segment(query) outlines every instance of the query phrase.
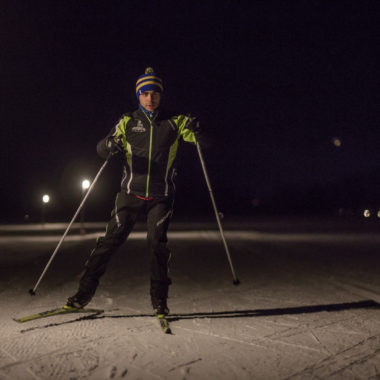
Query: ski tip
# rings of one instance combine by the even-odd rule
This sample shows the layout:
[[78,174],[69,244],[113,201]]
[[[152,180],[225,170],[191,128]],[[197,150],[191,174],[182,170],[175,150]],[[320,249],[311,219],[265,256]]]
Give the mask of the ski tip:
[[240,284],[240,283],[239,279],[235,279],[233,282],[234,283],[232,284],[236,286]]
[[36,294],[34,290],[33,289],[29,289],[29,291],[28,291],[31,296],[35,296]]

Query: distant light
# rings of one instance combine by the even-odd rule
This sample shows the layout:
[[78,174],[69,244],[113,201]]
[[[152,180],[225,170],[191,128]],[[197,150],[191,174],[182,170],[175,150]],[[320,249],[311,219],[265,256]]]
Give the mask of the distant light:
[[380,218],[380,209],[377,213],[377,217]]
[[363,215],[365,218],[369,218],[371,215],[371,214],[370,210],[366,209],[365,211],[364,209]]
[[333,143],[335,147],[340,147],[342,146],[342,142],[340,138],[335,137],[332,139],[332,143]]
[[86,179],[82,181],[82,189],[85,190],[89,188],[90,186],[90,181]]
[[44,196],[43,194],[42,200],[44,204],[49,203],[50,199],[50,196],[46,194]]

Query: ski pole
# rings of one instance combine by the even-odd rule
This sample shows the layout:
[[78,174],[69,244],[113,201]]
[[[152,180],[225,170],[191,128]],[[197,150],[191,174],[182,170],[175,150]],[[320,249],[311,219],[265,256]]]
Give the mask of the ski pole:
[[71,221],[67,227],[59,242],[51,256],[43,271],[34,287],[29,290],[30,295],[35,295],[35,292],[45,274],[53,260],[65,238],[73,223],[77,217],[84,205],[88,197],[95,185],[99,177],[106,166],[107,165],[112,154],[110,153],[105,161],[102,165],[89,188],[82,200],[80,204]]
[[224,234],[218,211],[216,204],[208,175],[200,146],[198,142],[196,144],[199,157],[203,171],[206,182],[215,214],[220,233],[226,253],[231,270],[233,278],[233,285],[239,285],[240,282],[236,275],[232,261],[228,246],[224,236]]

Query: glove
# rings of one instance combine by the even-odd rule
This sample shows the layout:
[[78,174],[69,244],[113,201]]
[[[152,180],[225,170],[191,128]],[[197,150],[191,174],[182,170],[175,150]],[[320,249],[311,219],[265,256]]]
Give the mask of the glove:
[[196,117],[190,117],[189,115],[189,120],[186,127],[188,129],[194,133],[197,143],[203,148],[210,148],[211,144],[210,138],[209,137],[200,126],[200,123]]
[[195,135],[197,135],[201,134],[201,131],[200,124],[196,117],[189,117],[189,120],[186,127],[191,131],[195,133]]
[[123,152],[123,148],[121,143],[121,139],[113,136],[112,136],[108,138],[107,137],[106,145],[109,150],[110,153],[112,154],[116,154],[120,152]]

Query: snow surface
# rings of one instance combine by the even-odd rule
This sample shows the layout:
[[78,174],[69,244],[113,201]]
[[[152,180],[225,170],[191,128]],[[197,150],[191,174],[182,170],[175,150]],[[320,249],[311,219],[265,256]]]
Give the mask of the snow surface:
[[241,282],[240,286],[233,286],[231,273],[216,226],[174,223],[169,236],[170,246],[173,252],[170,298],[172,336],[163,334],[152,314],[149,298],[149,266],[144,232],[138,229],[114,256],[95,296],[89,307],[105,309],[105,313],[94,317],[83,314],[58,316],[20,324],[11,319],[61,306],[75,291],[85,261],[102,229],[92,225],[85,237],[74,232],[68,236],[33,298],[27,292],[34,286],[63,232],[65,226],[0,226],[0,290],[1,310],[0,379],[250,379],[380,379],[380,287],[380,227],[332,220],[282,220],[226,222],[226,236],[235,268]]

